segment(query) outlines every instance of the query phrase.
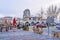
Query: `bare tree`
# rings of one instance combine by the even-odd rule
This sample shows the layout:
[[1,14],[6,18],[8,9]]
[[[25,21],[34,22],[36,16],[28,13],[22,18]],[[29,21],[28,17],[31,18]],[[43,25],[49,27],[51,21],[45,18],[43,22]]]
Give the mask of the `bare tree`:
[[56,17],[60,11],[59,7],[58,9],[57,6],[53,6],[53,5],[49,7],[47,11],[47,13],[49,16],[53,16]]
[[54,23],[54,17],[57,18],[58,13],[59,15],[60,9],[60,8],[57,8],[57,6],[53,6],[53,5],[49,7],[47,11],[48,16],[52,16],[51,17],[50,21],[51,19],[51,23]]

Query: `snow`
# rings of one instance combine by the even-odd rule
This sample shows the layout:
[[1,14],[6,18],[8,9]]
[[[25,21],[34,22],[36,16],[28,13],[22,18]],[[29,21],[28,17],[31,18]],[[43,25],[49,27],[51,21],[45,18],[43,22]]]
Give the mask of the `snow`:
[[[53,30],[53,28],[50,28],[50,35],[48,36],[48,31],[47,28],[44,28],[44,33],[42,35],[40,34],[35,33],[32,31],[32,27],[31,26],[29,31],[23,31],[24,30],[18,29],[16,30],[16,32],[13,32],[13,30],[9,30],[8,32],[0,32],[0,40],[23,40],[28,38],[28,39],[32,39],[32,40],[36,38],[36,39],[41,39],[41,40],[53,40],[54,39],[54,40],[60,40],[60,39],[54,38],[50,36],[51,35],[51,31]],[[49,38],[48,38],[49,37]]]

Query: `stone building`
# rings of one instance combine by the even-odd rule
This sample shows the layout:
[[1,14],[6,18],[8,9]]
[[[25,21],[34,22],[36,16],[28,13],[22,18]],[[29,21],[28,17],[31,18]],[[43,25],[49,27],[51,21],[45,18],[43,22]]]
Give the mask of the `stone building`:
[[26,17],[30,17],[30,10],[29,9],[25,9],[23,13],[23,18]]

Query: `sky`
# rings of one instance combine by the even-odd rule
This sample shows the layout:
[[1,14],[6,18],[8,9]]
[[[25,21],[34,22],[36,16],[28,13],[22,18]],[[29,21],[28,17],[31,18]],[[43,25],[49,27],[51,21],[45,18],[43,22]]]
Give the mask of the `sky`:
[[25,9],[29,9],[31,14],[32,15],[36,15],[39,11],[40,13],[40,10],[42,7],[44,11],[46,9],[53,4],[54,5],[56,5],[60,7],[60,0],[0,0],[0,17],[9,16],[15,17],[19,17],[22,18],[23,16],[23,12]]

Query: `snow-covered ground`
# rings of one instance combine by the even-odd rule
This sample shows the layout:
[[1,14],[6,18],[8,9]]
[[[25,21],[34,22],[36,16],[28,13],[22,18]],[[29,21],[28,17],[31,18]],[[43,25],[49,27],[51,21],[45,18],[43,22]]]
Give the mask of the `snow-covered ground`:
[[[24,31],[20,29],[17,29],[16,32],[13,32],[13,30],[11,30],[7,32],[0,32],[0,40],[38,40],[36,39],[41,40],[60,40],[60,39],[55,38],[48,36],[48,29],[46,28],[44,28],[44,33],[42,35],[35,33],[32,31],[32,27],[31,26],[29,31]],[[52,28],[50,28],[50,33],[51,35],[51,31],[54,29]],[[48,38],[49,37],[51,38]]]

